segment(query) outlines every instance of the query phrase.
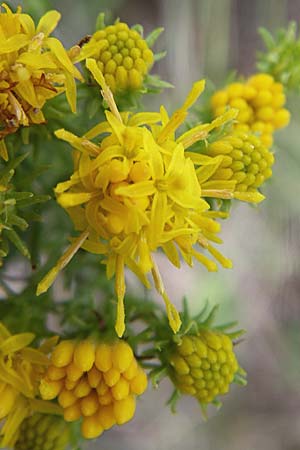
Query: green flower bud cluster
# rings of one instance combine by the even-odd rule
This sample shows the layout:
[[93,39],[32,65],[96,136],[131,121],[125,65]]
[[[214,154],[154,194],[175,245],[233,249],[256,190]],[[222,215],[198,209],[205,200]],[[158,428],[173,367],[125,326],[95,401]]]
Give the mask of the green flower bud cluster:
[[211,156],[223,155],[224,157],[222,162],[212,178],[220,180],[231,180],[236,181],[235,192],[255,192],[266,180],[272,176],[272,166],[274,162],[274,156],[262,142],[260,138],[251,133],[237,130],[233,130],[232,132],[210,144],[207,149],[207,153]]
[[155,60],[152,50],[148,47],[147,43],[136,30],[129,29],[128,25],[120,22],[106,27],[93,34],[90,40],[83,48],[83,52],[92,56],[97,62],[98,66],[102,72],[107,83],[113,93],[126,90],[139,90],[142,86],[143,80]]
[[183,336],[180,344],[177,344],[176,348],[169,360],[171,367],[171,376],[177,389],[182,393],[191,395],[197,398],[201,403],[206,404],[211,402],[219,395],[223,395],[227,393],[237,371],[239,367],[236,357],[233,351],[233,345],[231,339],[226,335],[221,333],[205,330],[194,336],[188,335]]
[[19,437],[15,445],[14,450],[65,450],[70,440],[70,434],[69,427],[63,419],[57,416],[42,414],[34,414],[34,415],[24,420],[24,421],[20,429]]

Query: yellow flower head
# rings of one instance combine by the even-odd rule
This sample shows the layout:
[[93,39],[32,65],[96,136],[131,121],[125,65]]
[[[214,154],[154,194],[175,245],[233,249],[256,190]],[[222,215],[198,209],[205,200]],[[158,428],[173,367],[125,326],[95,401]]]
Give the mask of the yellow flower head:
[[233,130],[221,138],[208,145],[206,150],[208,155],[212,156],[223,155],[223,160],[219,167],[213,175],[213,179],[218,180],[232,180],[236,182],[235,189],[235,197],[239,199],[239,195],[245,196],[247,192],[255,192],[266,180],[272,176],[272,166],[274,162],[274,155],[264,146],[259,138],[252,133]]
[[14,446],[14,450],[65,450],[70,441],[70,429],[64,420],[60,417],[47,414],[37,414],[37,413],[24,420],[20,428],[18,440]]
[[12,336],[0,321],[0,394],[1,398],[0,407],[0,447],[13,447],[18,437],[19,428],[25,418],[35,411],[43,413],[46,412],[57,414],[61,412],[60,408],[56,405],[37,399],[38,393],[39,382],[44,373],[49,361],[45,353],[49,352],[46,344],[37,350],[28,346],[34,339],[33,333],[23,333]]
[[[7,5],[3,4],[4,11],[0,11],[0,115],[0,122],[1,126],[0,139],[11,133],[15,132],[21,125],[27,126],[33,124],[44,123],[42,108],[47,100],[65,91],[72,111],[76,110],[76,90],[74,78],[81,79],[81,74],[74,66],[64,48],[59,40],[49,36],[56,26],[60,18],[60,13],[56,11],[49,11],[40,19],[37,28],[29,15],[21,13],[20,6],[16,13],[12,12]],[[0,153],[7,159],[5,149]]]
[[81,429],[83,437],[90,439],[98,437],[106,430],[112,427],[116,424],[121,425],[131,420],[135,412],[135,397],[142,394],[147,387],[147,377],[144,371],[138,364],[131,348],[125,341],[117,340],[112,343],[101,342],[95,343],[90,339],[78,342],[70,341],[62,341],[54,348],[51,358],[51,364],[48,368],[45,378],[41,379],[40,391],[43,399],[48,400],[58,397],[58,401],[64,411],[64,419],[68,422],[73,422],[82,417]]
[[[81,233],[57,264],[39,284],[37,294],[45,292],[60,271],[80,247],[93,253],[105,255],[107,278],[115,277],[115,287],[118,300],[116,331],[120,337],[124,331],[124,311],[123,300],[125,292],[124,266],[135,273],[146,287],[151,287],[146,276],[150,271],[156,288],[165,301],[170,324],[174,332],[178,331],[181,322],[178,313],[167,296],[153,256],[160,247],[173,265],[180,268],[180,255],[190,265],[197,259],[211,271],[217,270],[217,264],[200,251],[205,249],[225,267],[231,267],[231,262],[225,258],[209,243],[221,241],[216,235],[220,229],[215,217],[224,217],[224,213],[209,211],[209,205],[202,197],[234,198],[235,181],[217,181],[210,179],[223,160],[223,156],[212,157],[185,150],[193,144],[207,137],[210,131],[236,116],[236,111],[231,110],[211,123],[199,125],[176,138],[175,131],[185,120],[188,108],[193,104],[204,89],[204,80],[195,83],[183,106],[170,117],[162,106],[159,113],[138,113],[134,115],[118,112],[113,97],[95,60],[89,59],[87,65],[102,88],[102,93],[110,107],[110,111],[106,111],[106,121],[101,123],[80,138],[64,130],[58,130],[56,136],[70,142],[74,149],[75,170],[70,179],[56,186],[57,201],[69,214],[76,229]],[[264,198],[258,193],[253,193],[244,200],[258,202]],[[89,140],[105,133],[98,145]]]
[[152,51],[148,46],[146,42],[137,31],[130,29],[126,23],[119,22],[113,25],[108,26],[92,35],[90,41],[83,46],[79,59],[81,60],[92,56],[97,62],[98,67],[102,72],[106,82],[113,93],[116,93],[129,90],[137,90],[141,88],[144,79],[152,65],[154,60],[154,56]]
[[251,131],[259,133],[262,143],[267,147],[271,147],[273,142],[273,133],[276,129],[284,127],[288,125],[290,118],[290,114],[288,110],[284,108],[286,100],[282,84],[274,81],[274,79],[271,75],[263,73],[259,73],[252,76],[243,83],[239,82],[229,84],[223,89],[218,91],[212,96],[211,103],[215,116],[223,113],[228,106],[238,109],[239,113],[237,117],[238,121],[235,127],[241,131]]
[[172,353],[169,360],[170,368],[170,373],[175,385],[183,394],[192,395],[203,405],[213,402],[217,396],[226,394],[229,390],[230,384],[233,382],[235,374],[239,372],[244,374],[244,371],[240,368],[233,350],[233,345],[230,337],[222,333],[208,330],[203,330],[197,335],[185,335],[181,340],[180,344],[177,344]]

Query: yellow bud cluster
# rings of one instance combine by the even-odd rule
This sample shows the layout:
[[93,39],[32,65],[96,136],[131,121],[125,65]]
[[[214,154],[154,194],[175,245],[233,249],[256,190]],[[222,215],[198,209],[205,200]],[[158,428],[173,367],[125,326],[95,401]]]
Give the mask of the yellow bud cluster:
[[14,447],[15,450],[64,450],[70,442],[70,431],[67,425],[63,419],[57,416],[42,414],[34,414],[34,415],[24,420],[21,426],[18,439]]
[[83,418],[81,428],[82,434],[85,438],[90,439],[100,436],[103,432],[116,424],[121,425],[131,420],[135,412],[135,397],[142,394],[147,386],[147,377],[144,371],[138,364],[131,348],[124,340],[118,340],[112,344],[103,342],[96,344],[90,340],[85,340],[76,343],[72,341],[61,341],[51,354],[51,363],[45,377],[41,382],[40,391],[42,398],[49,400],[58,397],[58,401],[64,411],[64,419],[71,422]]
[[202,403],[206,404],[212,402],[216,396],[226,394],[239,367],[237,360],[233,351],[233,347],[231,339],[227,336],[220,333],[209,331],[202,331],[198,336],[183,336],[181,343],[177,345],[176,349],[170,359],[170,364],[172,368],[172,378],[176,386],[182,393],[191,395],[195,397]]
[[218,91],[212,96],[211,103],[215,116],[223,114],[228,106],[238,109],[239,113],[237,117],[238,121],[236,128],[242,131],[252,131],[260,133],[260,138],[265,146],[271,147],[273,142],[273,134],[274,130],[287,126],[290,119],[290,113],[284,106],[286,99],[283,89],[283,85],[275,80],[270,74],[260,73],[252,76],[244,83],[238,82],[229,84],[226,88]]
[[143,80],[153,63],[154,59],[153,53],[145,41],[137,31],[130,29],[127,24],[122,22],[108,26],[102,30],[97,31],[83,48],[83,54],[88,54],[96,59],[98,66],[102,72],[107,83],[113,93],[130,89],[135,90],[141,88]]
[[210,144],[206,150],[210,156],[224,155],[223,160],[211,179],[226,180],[232,180],[236,181],[235,191],[240,192],[253,192],[264,183],[264,181],[272,176],[272,166],[274,162],[274,155],[264,146],[259,138],[252,133],[248,133],[237,130],[233,130],[232,132]]

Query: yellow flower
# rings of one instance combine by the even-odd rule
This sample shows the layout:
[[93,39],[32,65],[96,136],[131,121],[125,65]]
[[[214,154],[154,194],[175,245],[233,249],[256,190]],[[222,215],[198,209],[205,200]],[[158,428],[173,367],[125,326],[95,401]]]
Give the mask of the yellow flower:
[[255,192],[266,180],[272,176],[272,166],[274,162],[274,155],[264,146],[259,138],[252,133],[233,130],[221,138],[208,145],[206,151],[208,155],[212,156],[223,155],[224,157],[222,162],[214,174],[212,178],[216,180],[232,180],[236,182],[234,190],[236,198],[245,200],[249,192]]
[[0,139],[0,155],[7,160],[8,156],[3,139],[6,135],[13,133],[22,125],[39,124],[45,121],[42,110],[46,101],[62,92],[66,91],[68,101],[73,112],[76,108],[76,88],[74,78],[81,79],[81,74],[74,66],[62,44],[58,39],[49,36],[56,26],[60,18],[60,13],[56,11],[49,11],[40,19],[37,28],[29,15],[21,13],[20,6],[14,14],[6,4],[2,4],[5,11],[0,11],[0,24],[1,28],[0,43],[0,66],[1,70],[0,83],[0,122],[1,126]]
[[[185,120],[188,108],[193,104],[204,89],[204,80],[195,83],[183,106],[170,117],[162,106],[159,113],[139,113],[132,115],[118,111],[113,97],[95,60],[87,59],[87,66],[102,89],[102,93],[110,108],[106,113],[106,121],[99,124],[80,138],[64,130],[58,130],[55,135],[71,143],[76,150],[74,156],[75,168],[70,180],[58,184],[55,190],[58,203],[67,211],[80,234],[55,266],[38,285],[37,294],[45,292],[53,282],[57,275],[80,247],[90,252],[104,255],[106,259],[106,271],[109,279],[115,276],[115,286],[118,302],[116,329],[118,336],[122,336],[124,329],[124,307],[125,283],[124,272],[125,266],[135,273],[146,287],[151,287],[146,275],[151,272],[156,289],[165,301],[170,325],[175,333],[181,324],[179,315],[167,296],[154,259],[154,254],[160,247],[173,265],[180,268],[180,255],[191,266],[195,258],[212,271],[218,270],[216,263],[203,254],[201,250],[206,250],[225,267],[231,267],[231,262],[216,250],[208,241],[221,242],[216,235],[220,229],[215,217],[225,217],[224,213],[209,210],[209,205],[202,197],[233,198],[236,181],[216,181],[211,178],[223,160],[223,156],[211,157],[186,150],[195,143],[206,138],[211,130],[234,118],[237,112],[232,109],[211,123],[198,125],[176,138],[175,131]],[[265,198],[256,191],[247,196],[246,201],[258,202]],[[90,140],[106,132],[99,145]]]
[[1,396],[0,409],[0,447],[13,447],[18,437],[18,432],[23,420],[34,412],[60,414],[61,410],[57,405],[46,402],[37,398],[39,382],[44,373],[49,361],[46,355],[51,340],[37,350],[28,346],[34,339],[33,333],[24,333],[11,335],[0,321],[0,392]]
[[23,421],[22,426],[21,424],[18,440],[14,446],[14,450],[65,450],[70,441],[70,429],[64,420],[60,417],[47,414],[35,414]]
[[233,350],[233,345],[231,339],[225,334],[213,331],[207,330],[201,332],[197,335],[186,335],[182,337],[180,344],[176,345],[169,359],[171,377],[176,387],[184,394],[191,395],[198,399],[200,403],[205,404],[213,402],[217,396],[226,394],[229,390],[230,385],[233,381],[236,373],[240,372],[244,374],[243,370],[239,366]]
[[237,117],[238,121],[235,127],[241,131],[251,131],[259,133],[262,143],[267,147],[271,147],[273,142],[273,133],[276,129],[284,127],[288,125],[290,118],[290,114],[288,110],[284,108],[286,100],[282,84],[274,81],[274,79],[271,75],[263,73],[259,73],[252,76],[243,83],[239,82],[229,84],[223,89],[218,91],[212,96],[211,103],[215,116],[223,113],[228,106],[238,109],[239,113]]
[[58,397],[58,401],[64,411],[64,417],[66,421],[71,422],[83,418],[81,426],[82,435],[87,439],[92,439],[100,436],[103,432],[116,424],[121,425],[131,420],[135,412],[135,397],[142,394],[147,389],[147,376],[135,359],[132,349],[125,341],[117,340],[111,343],[101,342],[95,343],[91,339],[77,342],[69,341],[62,341],[55,347],[51,357],[51,363],[44,378],[40,382],[40,392],[45,401]]
[[137,90],[141,88],[144,79],[152,65],[154,60],[154,56],[152,51],[148,46],[146,42],[137,31],[130,29],[126,23],[118,22],[94,33],[88,43],[84,44],[81,52],[77,59],[77,61],[92,57],[96,60],[99,68],[102,72],[106,82],[110,89],[114,93],[130,90]]

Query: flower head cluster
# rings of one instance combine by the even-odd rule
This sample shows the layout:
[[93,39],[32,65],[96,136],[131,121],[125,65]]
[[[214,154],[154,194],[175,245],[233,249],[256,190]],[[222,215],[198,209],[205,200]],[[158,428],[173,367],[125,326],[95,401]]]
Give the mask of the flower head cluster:
[[95,59],[99,68],[103,74],[107,84],[113,93],[131,90],[137,90],[141,88],[144,78],[153,64],[154,58],[153,52],[148,46],[146,42],[136,30],[130,29],[126,23],[118,22],[94,33],[89,42],[84,45],[79,58],[84,60],[87,56]]
[[221,333],[208,330],[203,330],[197,335],[187,335],[183,336],[180,344],[178,344],[169,359],[171,374],[174,383],[181,393],[191,395],[197,398],[199,402],[205,404],[213,402],[218,395],[223,395],[227,393],[236,373],[240,369],[234,352],[231,339],[226,335]]
[[[231,267],[231,262],[223,256],[211,245],[210,241],[221,242],[217,236],[220,226],[214,218],[226,216],[221,212],[209,211],[209,205],[202,197],[232,198],[237,195],[234,191],[236,181],[213,181],[212,176],[223,160],[223,156],[211,157],[186,150],[195,143],[206,138],[211,130],[235,118],[236,112],[231,110],[210,123],[198,125],[176,139],[175,131],[185,120],[188,108],[193,104],[204,89],[204,81],[195,83],[183,106],[170,117],[162,106],[159,113],[138,113],[132,116],[128,113],[119,114],[111,93],[95,61],[88,58],[87,65],[102,88],[104,97],[110,106],[110,111],[106,111],[107,121],[101,123],[80,138],[64,130],[58,130],[56,136],[69,142],[76,149],[74,173],[68,181],[59,183],[55,190],[58,202],[69,214],[77,230],[81,233],[57,264],[40,283],[37,290],[38,294],[47,290],[61,269],[65,266],[75,252],[81,247],[93,253],[105,255],[107,278],[114,277],[118,302],[116,330],[120,337],[124,331],[124,311],[123,300],[125,293],[124,267],[126,266],[137,275],[146,287],[151,287],[146,276],[151,271],[156,288],[165,301],[170,324],[175,333],[181,325],[179,315],[167,296],[153,257],[155,251],[160,247],[173,265],[180,268],[180,255],[190,265],[197,259],[211,271],[217,270],[216,263],[203,254],[201,248],[209,253],[225,267]],[[245,195],[238,193],[238,199],[255,202],[261,201],[264,197],[256,191]],[[90,140],[101,134],[106,134],[97,145]]]
[[39,382],[44,373],[49,361],[45,353],[48,351],[48,344],[46,344],[38,350],[28,346],[34,339],[33,333],[24,333],[13,335],[0,323],[0,391],[1,395],[0,410],[0,447],[12,447],[15,443],[18,437],[18,430],[24,419],[30,415],[34,411],[41,412],[60,413],[60,407],[41,400],[37,399]]
[[258,132],[263,143],[267,147],[271,147],[273,142],[273,134],[274,130],[287,126],[290,119],[290,113],[284,106],[286,99],[283,89],[283,85],[275,80],[271,75],[264,73],[259,73],[252,76],[242,84],[242,82],[232,83],[223,89],[216,92],[212,97],[211,102],[214,113],[216,116],[223,113],[228,106],[238,109],[239,113],[237,117],[238,121],[236,128],[242,131],[249,131]]
[[235,191],[240,192],[255,192],[266,180],[272,176],[272,166],[274,162],[274,155],[265,147],[260,139],[252,133],[237,130],[233,130],[221,138],[208,145],[207,150],[207,154],[211,156],[223,155],[224,157],[219,167],[213,175],[213,179],[220,180],[232,180],[236,182]]
[[[66,90],[67,97],[72,110],[76,110],[76,90],[74,78],[81,79],[81,73],[75,68],[61,42],[57,39],[49,36],[56,26],[60,18],[60,14],[56,11],[49,11],[41,18],[36,28],[31,16],[21,13],[20,7],[15,14],[4,4],[5,11],[0,12],[0,25],[1,29],[0,44],[0,123],[1,127],[0,139],[11,133],[15,132],[21,125],[27,126],[31,124],[41,123],[45,122],[42,109],[47,100]],[[7,156],[4,149],[1,155]]]
[[68,426],[64,420],[61,417],[47,414],[35,414],[24,420],[20,428],[18,440],[14,446],[14,450],[65,450],[70,440],[70,431]]
[[147,376],[135,359],[132,349],[125,341],[119,340],[111,344],[103,342],[96,344],[90,340],[77,342],[69,341],[61,341],[54,350],[51,357],[52,364],[48,368],[45,378],[41,380],[40,390],[42,397],[49,400],[58,397],[58,401],[64,411],[64,419],[71,422],[83,417],[81,428],[82,434],[85,438],[90,439],[100,436],[103,432],[116,424],[121,425],[131,420],[135,412],[135,397],[142,394],[147,386]]

